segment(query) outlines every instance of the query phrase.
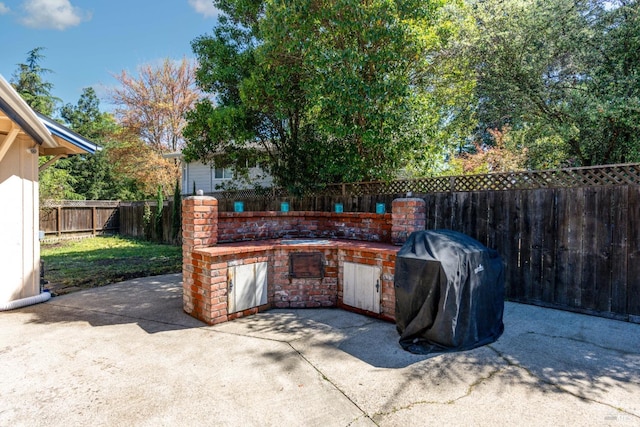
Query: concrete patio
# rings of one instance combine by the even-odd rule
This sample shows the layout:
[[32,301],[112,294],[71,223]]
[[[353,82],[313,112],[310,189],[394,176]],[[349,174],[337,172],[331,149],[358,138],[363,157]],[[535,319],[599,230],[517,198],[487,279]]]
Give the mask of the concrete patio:
[[335,309],[275,310],[216,326],[207,326],[182,312],[181,275],[167,275],[124,282],[53,298],[46,303],[0,314],[0,426],[78,426],[82,425],[189,426],[340,426],[501,425],[640,426],[640,325],[506,302],[504,335],[493,344],[465,352],[425,356],[414,355],[401,350],[394,324]]

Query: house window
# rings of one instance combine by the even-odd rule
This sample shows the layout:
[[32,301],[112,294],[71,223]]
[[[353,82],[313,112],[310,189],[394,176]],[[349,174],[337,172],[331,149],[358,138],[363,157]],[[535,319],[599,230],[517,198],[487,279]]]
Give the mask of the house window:
[[215,167],[214,170],[214,175],[215,179],[232,179],[233,177],[233,172],[231,168],[221,168]]

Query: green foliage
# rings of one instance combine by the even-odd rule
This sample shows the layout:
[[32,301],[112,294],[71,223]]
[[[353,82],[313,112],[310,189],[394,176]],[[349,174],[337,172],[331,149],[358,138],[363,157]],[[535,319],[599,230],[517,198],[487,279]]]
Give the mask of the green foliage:
[[172,220],[172,231],[171,233],[174,240],[178,240],[180,238],[181,228],[182,221],[181,216],[182,199],[181,194],[181,187],[180,180],[176,180],[176,183],[174,189],[173,197]]
[[[77,155],[58,161],[48,169],[67,171],[67,176],[73,177],[72,191],[82,199],[93,200],[134,200],[143,196],[132,178],[117,171],[109,152],[120,144],[112,139],[119,128],[111,114],[101,112],[98,98],[93,88],[84,88],[77,105],[67,104],[61,108],[61,117],[69,128],[96,143],[103,148],[92,155]],[[41,174],[40,180],[45,182],[51,178],[45,173]]]
[[157,235],[158,240],[163,241],[163,221],[164,201],[164,197],[162,187],[158,186],[157,196],[156,197],[157,207],[155,211],[154,222],[155,226],[155,230]]
[[44,75],[52,71],[42,67],[41,68],[40,63],[44,56],[41,52],[45,49],[42,47],[37,47],[28,52],[26,63],[18,64],[18,69],[12,77],[11,82],[16,90],[31,108],[45,115],[51,116],[55,110],[57,104],[60,100],[52,95],[51,91],[53,84],[44,80]]
[[145,201],[143,209],[143,216],[142,218],[145,237],[146,240],[151,240],[152,232],[153,216],[151,208],[149,204]]
[[[40,200],[82,200],[83,196],[75,192],[74,186],[77,182],[77,178],[68,171],[63,169],[58,169],[53,167],[49,167],[40,173],[39,182],[39,196]],[[40,164],[45,163],[50,157],[41,157],[39,160]]]
[[394,2],[379,0],[363,3],[353,0],[330,2],[224,0],[215,3],[225,14],[211,36],[200,36],[191,44],[200,64],[196,79],[202,90],[216,95],[215,103],[208,99],[202,100],[187,117],[185,159],[216,163],[218,167],[232,166],[242,170],[248,158],[257,157],[279,184],[299,193],[319,183],[392,178],[403,165],[415,158],[435,159],[448,149],[453,135],[465,133],[469,117],[468,101],[473,85],[462,71],[465,63],[449,55],[447,49],[453,48],[461,25],[467,24],[463,14],[458,13],[452,1],[439,0]]
[[86,87],[83,91],[78,101],[77,105],[67,104],[62,107],[60,113],[61,117],[70,128],[84,137],[97,143],[103,143],[119,128],[111,114],[100,111],[100,102],[93,87]]
[[479,27],[475,37],[469,39],[469,46],[459,54],[473,58],[477,67],[480,131],[510,125],[515,133],[521,133],[520,150],[529,149],[529,168],[539,168],[548,165],[591,165],[635,161],[640,161],[640,36],[639,6],[637,1],[571,0],[487,0],[472,2],[472,10]]

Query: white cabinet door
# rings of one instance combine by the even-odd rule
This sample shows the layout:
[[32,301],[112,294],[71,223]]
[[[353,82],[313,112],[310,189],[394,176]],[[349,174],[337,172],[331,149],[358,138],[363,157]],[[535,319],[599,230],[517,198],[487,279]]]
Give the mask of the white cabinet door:
[[233,313],[262,305],[267,303],[267,262],[249,264],[228,267],[228,312]]
[[378,266],[373,266],[348,262],[344,262],[343,267],[343,303],[350,306],[375,313],[380,313],[381,291],[381,270]]

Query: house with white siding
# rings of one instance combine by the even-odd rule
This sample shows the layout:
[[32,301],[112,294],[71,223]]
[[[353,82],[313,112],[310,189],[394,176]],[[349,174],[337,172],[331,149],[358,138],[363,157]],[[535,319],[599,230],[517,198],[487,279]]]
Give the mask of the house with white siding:
[[216,167],[215,164],[205,164],[199,161],[185,162],[181,153],[165,154],[165,158],[172,158],[181,160],[182,170],[182,195],[192,195],[194,190],[202,190],[206,194],[212,193],[228,189],[246,189],[260,187],[271,187],[273,182],[273,178],[257,165],[248,168],[248,172],[247,176],[238,176],[232,168],[228,168]]

